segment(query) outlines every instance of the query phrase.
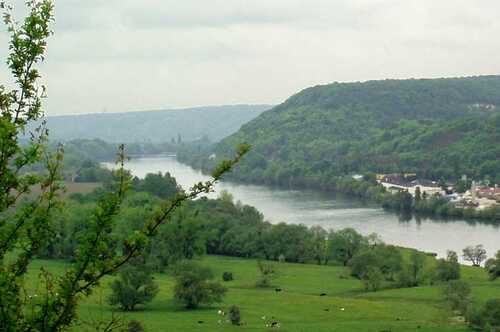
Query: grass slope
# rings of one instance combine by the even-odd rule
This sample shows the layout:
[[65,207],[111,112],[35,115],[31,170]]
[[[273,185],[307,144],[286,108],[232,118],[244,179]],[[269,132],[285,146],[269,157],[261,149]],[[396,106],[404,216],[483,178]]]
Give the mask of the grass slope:
[[[465,325],[452,316],[442,298],[439,286],[430,286],[407,289],[389,289],[371,293],[364,292],[361,282],[348,276],[348,269],[341,267],[292,264],[279,264],[279,277],[274,283],[284,290],[278,293],[274,289],[257,289],[254,285],[258,275],[256,261],[224,257],[208,256],[201,260],[202,264],[210,266],[219,278],[224,271],[234,272],[235,281],[224,283],[229,289],[224,303],[188,312],[172,300],[173,279],[166,275],[159,275],[155,278],[160,287],[160,292],[156,299],[141,310],[131,313],[116,312],[126,319],[137,319],[144,322],[149,331],[261,331],[266,330],[263,316],[269,317],[273,316],[282,324],[281,331],[315,331],[319,332],[334,331],[470,331]],[[493,297],[500,297],[500,281],[490,283],[484,270],[470,267],[463,267],[462,274],[464,279],[470,282],[473,289],[475,300],[482,302]],[[108,318],[114,310],[105,301],[108,294],[108,279],[103,282],[103,286],[80,306],[80,318],[84,321]],[[233,304],[240,306],[245,326],[234,327],[227,323],[219,324],[220,316],[216,315],[219,308],[226,308]],[[42,265],[57,274],[64,270],[64,262],[38,260],[30,268],[30,276],[35,277]],[[84,326],[77,326],[74,331],[85,331]],[[319,296],[324,292],[328,296]]]

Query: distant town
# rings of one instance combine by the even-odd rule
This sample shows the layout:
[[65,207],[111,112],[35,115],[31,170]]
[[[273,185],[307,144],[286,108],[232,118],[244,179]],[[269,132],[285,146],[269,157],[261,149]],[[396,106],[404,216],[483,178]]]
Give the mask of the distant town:
[[416,173],[402,173],[400,174],[376,174],[377,183],[378,183],[389,191],[394,193],[404,191],[406,191],[414,197],[419,196],[424,199],[437,196],[441,197],[447,200],[457,208],[474,208],[479,210],[483,210],[495,207],[500,205],[500,189],[498,186],[492,187],[487,183],[470,180],[464,175],[460,182],[465,184],[469,183],[471,185],[460,188],[458,185],[418,178]]

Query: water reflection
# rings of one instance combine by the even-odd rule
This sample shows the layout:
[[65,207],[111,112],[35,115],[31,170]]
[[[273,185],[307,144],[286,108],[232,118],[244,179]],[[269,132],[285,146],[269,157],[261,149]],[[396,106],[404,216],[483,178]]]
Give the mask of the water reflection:
[[[227,182],[221,182],[216,187],[217,192],[224,189],[232,193],[235,199],[259,209],[270,222],[302,223],[308,225],[319,225],[325,228],[339,229],[347,227],[351,227],[364,234],[377,233],[387,243],[409,247],[436,253],[440,256],[444,256],[447,250],[455,250],[460,254],[462,249],[468,245],[483,244],[490,256],[500,248],[500,227],[471,221],[451,219],[442,219],[416,218],[410,215],[400,216],[362,202],[337,195],[308,190],[293,190],[277,189],[264,186],[238,184]],[[148,173],[161,171],[171,173],[184,189],[196,182],[207,180],[208,177],[193,169],[176,161],[174,157],[149,157],[134,159],[129,162],[128,167],[134,175],[141,177]],[[218,193],[211,193],[209,197],[216,197]]]

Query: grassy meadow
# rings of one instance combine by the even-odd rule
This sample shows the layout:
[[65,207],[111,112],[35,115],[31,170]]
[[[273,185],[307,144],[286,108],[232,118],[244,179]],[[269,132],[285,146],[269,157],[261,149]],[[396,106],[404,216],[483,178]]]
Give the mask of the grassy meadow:
[[[222,283],[229,288],[223,303],[191,311],[186,310],[172,299],[173,279],[165,273],[154,276],[161,289],[158,295],[151,303],[130,314],[116,310],[106,303],[106,298],[109,293],[108,283],[111,279],[106,279],[98,290],[79,307],[80,320],[88,322],[108,318],[113,312],[127,320],[134,319],[141,320],[149,331],[254,331],[275,330],[295,332],[310,331],[320,332],[335,331],[469,331],[466,325],[448,309],[442,297],[440,285],[401,289],[384,289],[377,292],[365,292],[360,281],[350,277],[348,268],[343,267],[277,263],[279,276],[273,283],[283,290],[277,293],[275,288],[262,289],[254,287],[258,276],[257,262],[253,260],[214,256],[208,256],[201,259],[201,263],[212,268],[216,277],[220,279],[224,271],[232,271],[236,280]],[[490,282],[484,269],[463,266],[462,271],[462,279],[471,283],[475,301],[481,302],[493,297],[500,298],[500,281]],[[241,308],[243,326],[232,326],[228,323],[218,321],[226,319],[217,314],[218,309],[225,309],[234,304]],[[64,262],[39,260],[34,262],[30,268],[30,277],[33,277],[33,293],[37,292],[34,279],[42,265],[57,274],[62,272],[65,266]],[[280,322],[281,328],[266,328],[266,320],[273,317]],[[92,330],[84,325],[75,326],[74,331]],[[323,292],[327,296],[320,296]]]

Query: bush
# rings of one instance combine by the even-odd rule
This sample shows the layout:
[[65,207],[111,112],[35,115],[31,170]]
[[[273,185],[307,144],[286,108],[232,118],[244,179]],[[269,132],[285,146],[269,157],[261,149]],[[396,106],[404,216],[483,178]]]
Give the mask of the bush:
[[421,285],[425,280],[425,267],[426,257],[423,253],[416,251],[412,251],[410,255],[410,259],[408,263],[400,270],[396,276],[397,287],[415,287]]
[[108,297],[108,303],[112,305],[119,305],[123,311],[133,311],[137,305],[149,302],[158,294],[158,287],[154,282],[151,273],[147,268],[131,266],[121,271],[118,279],[113,281],[111,285],[112,294]]
[[470,298],[471,290],[470,286],[466,281],[455,280],[448,283],[443,290],[444,295],[452,310],[459,310],[462,314],[466,312],[471,300]]
[[340,263],[345,266],[347,266],[348,262],[353,258],[356,253],[366,246],[366,239],[360,234],[351,228],[347,228],[330,234],[328,240],[328,249],[330,257],[335,261]]
[[234,305],[229,308],[229,318],[231,322],[232,325],[240,325],[241,323],[241,316],[239,307],[235,305]]
[[487,270],[491,280],[495,280],[500,277],[500,251],[498,251],[495,257],[491,258],[486,261],[485,266],[486,270]]
[[367,272],[373,267],[383,274],[383,279],[390,281],[394,281],[394,277],[402,268],[402,257],[400,252],[395,246],[387,246],[379,243],[378,245],[367,248],[361,251],[354,256],[349,263],[351,270],[351,275],[360,279],[363,279]]
[[234,280],[233,273],[231,272],[224,272],[222,276],[223,281],[227,281],[226,282]]
[[475,330],[482,330],[482,308],[474,305],[469,305],[466,312],[466,320],[470,327]]
[[274,264],[270,263],[266,263],[259,260],[258,263],[258,268],[260,272],[260,276],[256,284],[257,287],[270,287],[271,285],[272,280],[276,278],[276,270]]
[[500,331],[500,299],[492,299],[487,301],[483,307],[470,306],[467,311],[467,321],[472,328],[476,330],[488,332]]
[[485,324],[484,326],[490,328],[492,332],[493,331],[498,331],[500,328],[500,299],[493,299],[487,301],[485,306],[483,310],[483,320]]
[[410,287],[415,287],[414,282],[407,267],[404,267],[396,276],[396,283],[397,287],[403,288]]
[[209,281],[214,278],[213,277],[212,271],[208,268],[200,266],[192,262],[182,262],[177,265],[174,275],[176,280],[174,290],[174,295],[175,299],[183,303],[187,309],[195,309],[200,305],[221,302],[223,297],[226,293],[227,289],[218,283]]
[[445,259],[438,259],[436,267],[436,279],[440,281],[445,281],[456,280],[460,279],[460,265],[458,261],[458,254],[452,251],[448,251],[447,258]]
[[366,290],[375,291],[379,290],[382,285],[383,279],[384,281],[384,276],[382,273],[379,268],[374,267],[370,267],[365,274],[364,274],[362,279]]
[[122,331],[125,332],[144,332],[145,330],[141,322],[140,322],[136,320],[131,320],[127,325],[127,327]]
[[378,256],[375,251],[371,249],[366,250],[361,252],[357,254],[353,257],[349,263],[351,271],[351,275],[359,279],[363,279],[366,274],[371,270],[380,266],[382,261],[383,257]]

